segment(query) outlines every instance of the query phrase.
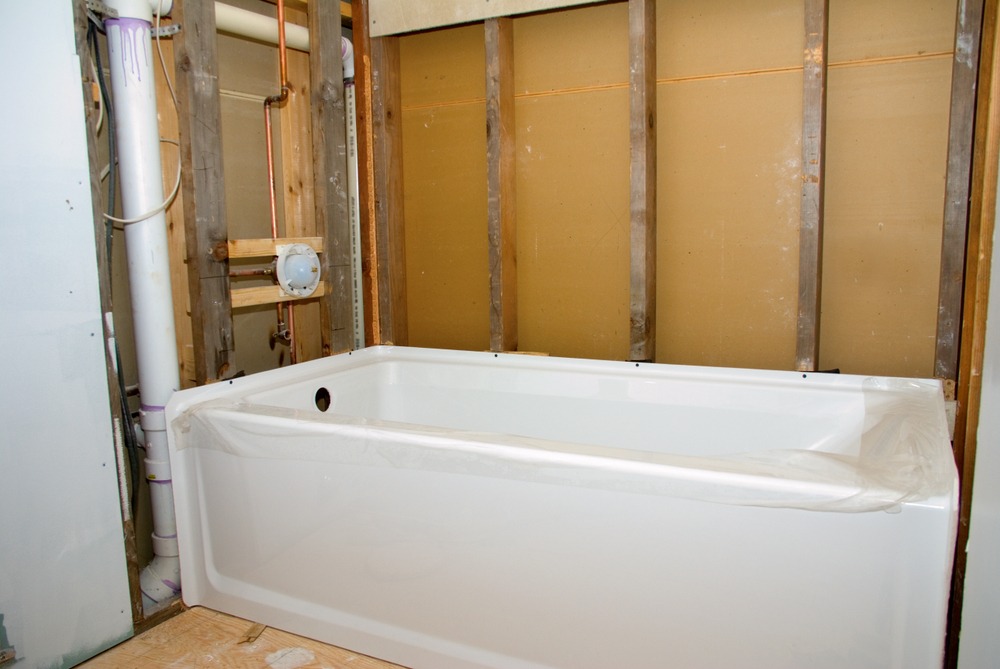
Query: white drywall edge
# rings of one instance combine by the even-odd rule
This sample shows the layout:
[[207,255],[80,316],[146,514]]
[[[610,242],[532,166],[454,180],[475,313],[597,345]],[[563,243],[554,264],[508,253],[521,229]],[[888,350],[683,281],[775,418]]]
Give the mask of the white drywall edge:
[[372,37],[391,35],[445,26],[468,23],[486,19],[595,3],[601,0],[373,0],[369,2],[369,30]]

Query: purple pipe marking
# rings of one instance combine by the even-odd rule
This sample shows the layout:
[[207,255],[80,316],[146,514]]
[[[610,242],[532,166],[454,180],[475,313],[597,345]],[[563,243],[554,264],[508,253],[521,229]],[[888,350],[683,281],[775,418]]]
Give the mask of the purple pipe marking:
[[[138,60],[141,51],[144,67],[149,68],[151,64],[149,49],[151,29],[151,25],[148,21],[132,18],[107,19],[106,24],[109,28],[118,27],[121,33],[121,51],[120,55],[123,72],[130,72],[138,81],[142,81],[141,73],[143,69]],[[128,85],[128,77],[125,77],[125,84]]]
[[140,404],[140,410],[148,412],[161,412],[165,410],[165,406],[152,405]]

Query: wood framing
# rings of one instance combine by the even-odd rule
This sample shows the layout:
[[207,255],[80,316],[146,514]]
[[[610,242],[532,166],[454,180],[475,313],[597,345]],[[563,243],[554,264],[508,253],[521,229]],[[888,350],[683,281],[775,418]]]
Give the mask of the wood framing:
[[656,163],[656,128],[657,122],[656,99],[656,33],[655,0],[629,0],[630,116],[630,228],[631,232],[630,291],[630,338],[629,359],[635,361],[653,361],[655,357],[656,293]]
[[352,0],[352,12],[357,24],[353,31],[353,42],[355,62],[355,101],[358,172],[358,200],[357,205],[361,231],[360,248],[362,276],[362,293],[360,297],[364,315],[364,341],[370,345],[380,343],[378,307],[378,285],[375,274],[377,252],[374,225],[374,188],[372,168],[374,157],[372,118],[370,44],[368,33],[367,0]]
[[231,240],[228,241],[228,251],[230,259],[264,257],[277,255],[277,245],[307,244],[318,254],[323,253],[325,248],[324,239],[320,237],[286,237],[275,239],[268,238]]
[[803,82],[802,175],[799,247],[799,274],[796,351],[796,369],[800,371],[816,371],[818,362],[821,303],[822,250],[824,207],[824,179],[827,71],[828,0],[805,0],[805,36]]
[[321,302],[320,322],[323,354],[328,355],[350,350],[353,346],[351,260],[350,247],[350,220],[348,208],[345,104],[341,47],[341,28],[339,3],[313,2],[309,8],[310,53],[309,62],[311,95],[312,153],[315,223],[316,233],[324,238],[326,251],[322,256],[324,277],[330,292]]
[[278,285],[272,285],[244,288],[233,289],[231,293],[232,308],[239,308],[284,302],[298,302],[324,297],[328,292],[326,282],[320,282],[314,293],[307,298],[301,298],[287,294]]
[[[308,53],[287,50],[287,67],[288,99],[281,105],[279,117],[281,141],[282,192],[284,236],[314,236],[318,234],[314,214],[314,199],[311,130],[311,109],[310,58]],[[321,331],[321,306],[319,300],[302,300],[290,306],[289,323],[294,324],[293,351],[292,361],[301,362],[321,357],[323,353]],[[308,23],[306,11],[285,7],[286,22],[304,26]],[[319,247],[309,243],[319,254]]]
[[176,0],[173,10],[174,19],[184,27],[174,38],[181,154],[183,199],[196,380],[199,385],[223,378],[235,368],[233,331],[227,254],[219,252],[227,245],[226,204],[223,176],[222,143],[215,17],[213,3]]
[[937,378],[954,381],[958,376],[963,281],[969,211],[969,193],[983,7],[983,0],[959,0],[952,74],[952,82],[945,203],[939,291],[934,373]]
[[513,69],[513,26],[511,18],[492,18],[485,21],[487,168],[489,269],[490,291],[490,351],[516,351],[518,345],[517,302],[515,185],[515,139]]
[[961,483],[958,527],[948,619],[948,630],[944,667],[951,669],[957,666],[968,540],[979,420],[991,263],[997,206],[998,162],[1000,158],[1000,79],[1000,35],[998,31],[998,8],[996,3],[989,3],[984,7],[980,68],[977,87],[980,92],[977,102],[971,170],[971,191],[965,271],[966,276],[957,387],[957,408],[953,445]]
[[[350,0],[340,0],[339,4],[340,18],[342,25],[350,27],[352,24],[352,6]],[[285,4],[286,10],[296,10],[306,12],[311,4],[308,0],[286,0]],[[271,4],[275,4],[277,0],[268,0]],[[324,1],[329,3],[329,0]]]
[[[363,236],[371,252],[368,258],[373,300],[371,310],[366,302],[366,313],[372,314],[373,330],[372,343],[405,345],[408,341],[407,326],[405,235],[403,215],[402,125],[398,38],[390,37],[367,40],[362,36],[360,79],[359,99],[365,101],[359,107],[359,127],[366,127],[365,131],[359,131],[359,183],[361,187],[361,208]],[[360,16],[356,9],[365,2],[354,4],[356,18]],[[357,45],[359,31],[355,31]]]
[[[197,385],[197,377],[194,363],[188,267],[186,261],[186,246],[183,201],[183,193],[179,191],[174,200],[165,212],[168,238],[171,282],[181,387],[188,388]],[[176,114],[169,87],[160,68],[154,67],[160,136],[173,139],[179,136]],[[161,158],[163,177],[163,193],[169,193],[173,190],[178,173],[179,147],[162,143],[161,148]],[[172,40],[161,40],[159,47],[163,52],[166,65],[172,78],[176,78],[173,72],[174,53]]]

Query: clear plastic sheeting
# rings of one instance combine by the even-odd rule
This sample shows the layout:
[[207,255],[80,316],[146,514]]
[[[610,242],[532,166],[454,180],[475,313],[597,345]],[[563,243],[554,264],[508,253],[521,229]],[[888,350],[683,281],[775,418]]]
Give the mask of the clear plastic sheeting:
[[[173,436],[176,451],[192,448],[220,451],[243,458],[288,460],[497,478],[743,505],[843,512],[892,511],[907,503],[955,495],[956,479],[940,386],[936,381],[729,370],[557,360],[460,352],[439,368],[431,364],[443,353],[402,349],[377,349],[370,355],[341,356],[342,370],[312,367],[293,375],[282,369],[289,382],[277,390],[254,383],[215,388],[203,399],[174,407]],[[318,388],[332,394],[334,404],[324,413],[310,401]],[[434,402],[425,420],[408,409],[429,398]],[[558,437],[561,425],[571,437]],[[621,425],[607,424],[622,415]]]

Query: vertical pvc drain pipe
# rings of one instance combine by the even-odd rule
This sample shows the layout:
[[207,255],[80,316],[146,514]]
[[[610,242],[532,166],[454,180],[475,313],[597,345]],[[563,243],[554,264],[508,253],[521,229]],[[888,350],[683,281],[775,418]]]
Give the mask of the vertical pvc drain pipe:
[[[124,226],[130,294],[132,303],[141,408],[140,422],[146,441],[146,475],[150,485],[153,529],[152,537],[154,560],[141,572],[140,581],[145,609],[176,596],[180,590],[180,571],[164,408],[172,394],[180,385],[171,289],[166,220],[162,212]],[[152,11],[149,0],[105,0],[120,13],[118,18],[105,20],[116,118],[122,201],[125,219],[139,218],[161,206],[164,199],[151,40]]]

